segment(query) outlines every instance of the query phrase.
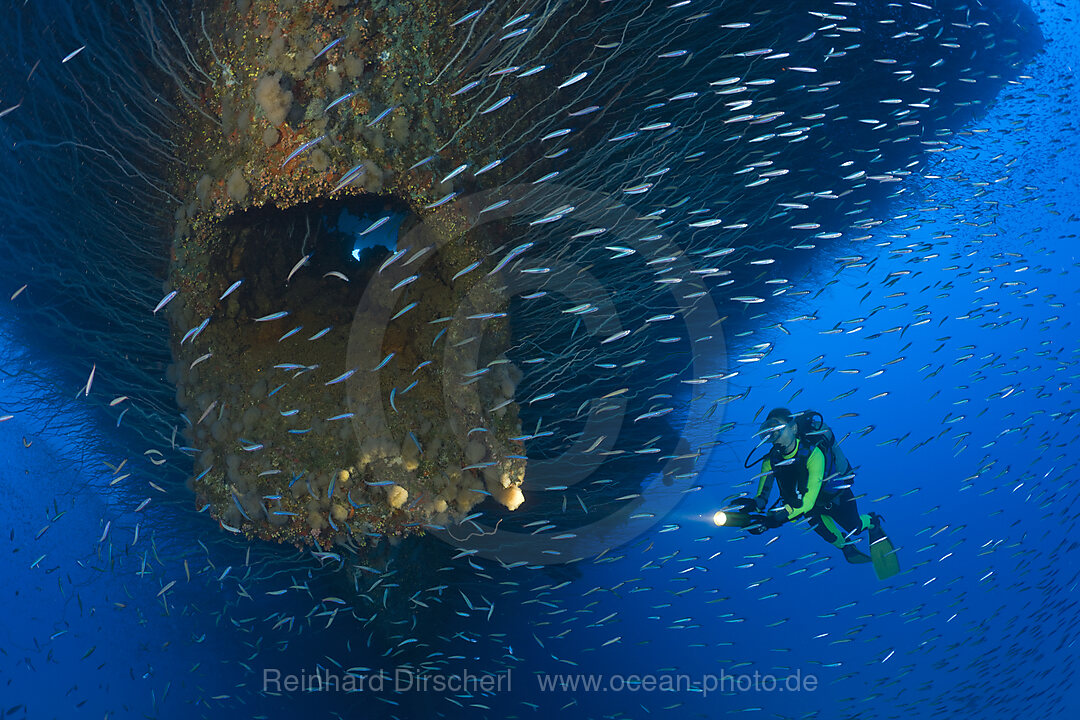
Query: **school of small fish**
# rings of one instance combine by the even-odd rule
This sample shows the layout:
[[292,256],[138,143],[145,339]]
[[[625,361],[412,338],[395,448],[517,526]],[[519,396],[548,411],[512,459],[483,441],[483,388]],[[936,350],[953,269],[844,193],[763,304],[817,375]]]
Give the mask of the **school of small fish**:
[[[853,2],[465,3],[367,6],[249,1],[189,13],[134,0],[130,27],[116,28],[96,2],[85,14],[19,10],[12,26],[42,58],[5,48],[1,65],[15,90],[0,90],[0,134],[10,139],[12,188],[0,191],[11,220],[0,239],[11,252],[9,307],[70,338],[63,363],[45,369],[4,350],[4,372],[65,410],[100,419],[114,436],[90,443],[82,421],[53,418],[28,393],[0,402],[0,429],[36,458],[48,442],[85,483],[32,509],[9,530],[16,564],[67,608],[18,650],[17,667],[38,673],[69,656],[102,685],[118,673],[154,689],[139,710],[272,717],[310,707],[336,717],[678,716],[884,717],[922,715],[1069,717],[1076,646],[1076,489],[1076,271],[1070,177],[1041,179],[1034,159],[1068,169],[1075,120],[1044,108],[1070,103],[1075,43],[1044,35],[1035,19],[1069,12],[1048,1]],[[859,506],[881,509],[903,550],[904,572],[869,590],[839,558],[797,527],[759,538],[709,529],[699,519],[757,482],[740,460],[768,408],[807,404],[827,415],[859,468]],[[680,692],[537,692],[532,675],[721,672],[815,673],[824,699],[707,692],[701,681]],[[516,691],[281,693],[265,689],[271,666],[359,681],[382,671],[512,673]],[[121,671],[107,637],[79,626],[87,619],[146,639]],[[98,707],[95,681],[78,677],[56,692],[56,707]],[[34,698],[5,694],[4,716],[34,717]],[[183,642],[151,639],[174,625]],[[187,677],[163,671],[177,657]],[[1052,121],[1049,148],[1035,136]]]

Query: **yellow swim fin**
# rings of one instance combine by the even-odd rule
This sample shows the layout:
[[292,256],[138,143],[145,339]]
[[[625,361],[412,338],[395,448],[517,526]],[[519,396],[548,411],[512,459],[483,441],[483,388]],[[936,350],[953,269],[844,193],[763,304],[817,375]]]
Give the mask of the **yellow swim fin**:
[[870,555],[876,575],[879,580],[885,580],[900,572],[900,563],[894,547],[890,540],[881,527],[881,518],[876,514],[872,514],[873,524],[869,530],[870,546]]

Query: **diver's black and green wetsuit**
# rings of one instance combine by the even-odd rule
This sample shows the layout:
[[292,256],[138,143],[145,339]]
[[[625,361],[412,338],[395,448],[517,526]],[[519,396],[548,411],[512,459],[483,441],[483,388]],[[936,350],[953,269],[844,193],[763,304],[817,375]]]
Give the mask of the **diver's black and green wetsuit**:
[[816,532],[835,546],[842,549],[849,560],[857,562],[870,560],[848,543],[852,538],[875,524],[871,515],[859,513],[854,495],[850,488],[850,476],[825,478],[825,458],[820,448],[796,438],[794,447],[787,455],[775,446],[762,463],[762,470],[755,499],[760,509],[764,509],[775,479],[781,498],[784,502],[788,521],[805,515]]
[[[842,551],[849,563],[872,563],[878,579],[887,579],[901,571],[895,549],[883,529],[881,517],[877,513],[861,514],[850,486],[855,474],[833,433],[819,413],[808,411],[794,414],[786,408],[773,408],[758,433],[773,447],[763,459],[757,492],[753,498],[744,498],[745,502],[756,507],[760,518],[746,525],[750,533],[757,534],[803,516],[807,517],[815,532]],[[785,507],[765,512],[774,482]],[[870,555],[856,548],[854,537],[869,530]],[[752,507],[741,512],[753,513]]]

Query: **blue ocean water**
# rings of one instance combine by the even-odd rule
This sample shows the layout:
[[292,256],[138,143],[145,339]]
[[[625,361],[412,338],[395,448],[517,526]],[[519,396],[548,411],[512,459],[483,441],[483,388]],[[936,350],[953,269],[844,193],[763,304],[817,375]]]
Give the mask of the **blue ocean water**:
[[[741,303],[725,326],[726,393],[706,426],[690,430],[708,446],[691,488],[666,516],[628,520],[645,528],[630,541],[568,566],[506,569],[410,545],[391,579],[289,549],[236,542],[196,508],[183,486],[187,470],[116,419],[120,409],[91,405],[56,357],[27,339],[42,329],[22,327],[17,303],[35,302],[35,285],[12,300],[3,320],[0,444],[8,542],[0,602],[0,711],[11,717],[346,717],[843,717],[1071,718],[1080,716],[1080,692],[1075,689],[1077,553],[1075,542],[1077,307],[1075,89],[1075,8],[1035,1],[1046,43],[1017,82],[1006,84],[986,113],[959,130],[889,202],[887,223],[780,260],[794,268],[784,291],[760,303]],[[880,512],[901,559],[902,573],[879,583],[868,566],[849,564],[802,523],[758,536],[712,525],[712,515],[732,497],[752,490],[754,471],[742,467],[764,413],[777,405],[823,412],[858,470],[855,488],[861,509]],[[417,580],[438,587],[442,576],[448,587],[424,595],[387,592]],[[42,279],[17,266],[9,268],[11,290]],[[354,692],[318,687],[317,677],[349,682],[365,680]],[[416,662],[431,662],[427,687],[418,678]]]

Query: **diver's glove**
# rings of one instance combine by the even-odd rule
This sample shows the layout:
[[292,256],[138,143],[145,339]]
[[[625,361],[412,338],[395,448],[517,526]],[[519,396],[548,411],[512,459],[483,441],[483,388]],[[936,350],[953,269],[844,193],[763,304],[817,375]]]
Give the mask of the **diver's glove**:
[[761,534],[765,532],[770,528],[760,521],[746,528],[747,532],[752,534],[757,535]]
[[789,517],[786,508],[778,508],[764,514],[763,525],[764,529],[772,529],[777,528],[789,521]]
[[749,496],[743,496],[732,500],[732,506],[738,509],[739,512],[750,514],[757,514],[761,512],[757,499]]

